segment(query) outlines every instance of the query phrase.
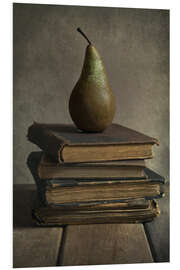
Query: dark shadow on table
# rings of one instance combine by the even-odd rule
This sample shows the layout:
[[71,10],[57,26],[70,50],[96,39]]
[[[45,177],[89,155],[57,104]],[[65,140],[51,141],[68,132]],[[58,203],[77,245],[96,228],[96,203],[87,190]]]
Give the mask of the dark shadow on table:
[[160,209],[160,215],[151,222],[149,223],[145,223],[144,226],[145,231],[150,245],[152,254],[155,262],[168,262],[170,261],[169,254],[169,240],[170,236],[169,227],[169,187],[167,184],[166,187],[165,197],[160,199],[158,202]]
[[25,185],[14,185],[13,190],[13,224],[14,228],[21,227],[30,227],[34,226],[34,223],[32,217],[32,212],[33,202],[35,201],[37,194],[35,187],[35,185],[23,184]]
[[[32,217],[32,209],[37,197],[37,192],[36,185],[34,184],[19,184],[13,186],[13,226],[16,227],[29,227],[34,226],[34,223]],[[27,162],[27,166],[28,166],[35,181],[38,180],[37,168],[42,152],[32,152],[28,157]]]

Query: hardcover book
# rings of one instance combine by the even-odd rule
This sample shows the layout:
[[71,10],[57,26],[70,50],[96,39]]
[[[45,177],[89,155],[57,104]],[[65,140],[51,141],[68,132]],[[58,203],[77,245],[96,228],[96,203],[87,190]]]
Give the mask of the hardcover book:
[[163,193],[162,188],[160,184],[152,181],[147,181],[147,183],[143,182],[143,183],[137,182],[139,183],[123,183],[123,181],[120,183],[119,181],[118,183],[114,182],[110,184],[104,184],[106,183],[100,184],[87,185],[84,183],[83,185],[61,186],[57,184],[53,185],[47,185],[44,188],[44,195],[45,201],[47,205],[53,205],[77,203],[86,202],[109,201],[119,201],[144,198],[149,199],[162,197]]
[[107,210],[108,209],[95,211],[96,210],[87,211],[89,210],[65,211],[61,210],[57,207],[53,207],[55,208],[41,206],[33,209],[33,217],[37,225],[44,226],[56,226],[69,224],[79,224],[112,223],[134,223],[149,222],[151,221],[160,214],[160,210],[156,201],[153,200],[148,202],[147,206],[142,208],[136,208],[122,209],[122,208]]
[[145,173],[145,160],[133,160],[119,161],[103,162],[93,163],[95,162],[87,163],[68,163],[60,164],[51,160],[45,153],[43,153],[38,167],[38,173],[40,179],[60,179],[64,180],[69,179],[69,180],[76,179],[84,179],[99,180],[97,179],[106,180],[123,178],[131,179],[140,178],[144,179],[147,177]]
[[158,143],[157,139],[153,138],[131,129],[117,124],[113,124],[107,128],[103,133],[86,133],[79,130],[74,125],[62,124],[43,124],[35,123],[29,127],[27,136],[30,141],[38,146],[52,158],[60,163],[87,162],[97,162],[118,160],[139,159],[153,158],[152,147],[153,145]]

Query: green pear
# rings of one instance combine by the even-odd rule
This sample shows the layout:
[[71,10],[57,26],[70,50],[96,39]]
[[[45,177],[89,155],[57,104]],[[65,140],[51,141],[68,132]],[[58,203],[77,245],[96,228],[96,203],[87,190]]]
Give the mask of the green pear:
[[91,43],[85,34],[84,34],[79,27],[77,30],[85,37],[89,44],[86,49],[85,57],[83,66],[82,71],[80,77],[73,90],[70,97],[69,104],[69,111],[72,119],[76,126],[81,130],[87,132],[101,132],[112,123],[115,111],[115,105],[113,93],[110,87],[106,74],[103,63],[101,59],[99,54],[95,48]]

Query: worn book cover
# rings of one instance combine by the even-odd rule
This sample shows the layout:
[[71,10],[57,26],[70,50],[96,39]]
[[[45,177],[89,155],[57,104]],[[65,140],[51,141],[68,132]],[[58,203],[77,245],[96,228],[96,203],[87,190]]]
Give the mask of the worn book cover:
[[152,221],[156,217],[160,214],[160,210],[156,201],[152,200],[148,201],[148,202],[146,207],[138,208],[128,208],[124,209],[120,207],[117,209],[89,210],[80,210],[68,211],[60,209],[57,207],[52,208],[40,206],[33,209],[32,214],[35,221],[37,225],[44,226],[56,226],[68,224],[68,225],[77,224],[85,224],[108,223],[139,223]]
[[50,157],[43,153],[40,162],[38,166],[38,174],[40,179],[59,179],[63,180],[70,179],[82,179],[98,180],[98,179],[102,180],[109,179],[107,180],[123,178],[131,179],[140,178],[144,179],[147,177],[145,171],[145,160],[136,160],[114,161],[107,162],[75,163],[65,163],[59,164],[58,162],[54,162]]
[[133,159],[144,159],[153,157],[152,148],[153,144],[158,144],[158,140],[118,124],[113,124],[106,129],[101,133],[88,133],[78,130],[74,125],[62,124],[43,124],[35,123],[29,127],[27,136],[28,140],[37,145],[55,160],[60,163],[85,162],[92,162]]

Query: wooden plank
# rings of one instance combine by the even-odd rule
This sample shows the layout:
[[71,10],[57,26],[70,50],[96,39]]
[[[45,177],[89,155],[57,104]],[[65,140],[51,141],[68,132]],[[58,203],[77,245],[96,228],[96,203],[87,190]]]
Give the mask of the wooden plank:
[[59,263],[59,265],[67,266],[82,265],[114,264],[133,263],[148,263],[153,262],[151,253],[142,224],[97,224],[95,225],[71,225],[67,226],[64,237],[64,244]]
[[24,227],[26,228],[18,228],[14,229],[13,238],[13,267],[37,267],[56,266],[57,262],[58,255],[62,232],[62,228],[38,228],[34,227],[30,228]]
[[13,236],[13,267],[25,267],[56,266],[60,245],[63,229],[61,228],[42,228],[34,226],[34,223],[31,216],[31,212],[34,201],[36,197],[36,189],[35,185],[30,185],[14,185],[13,196],[13,221],[14,225]]
[[150,223],[148,223],[144,224],[145,230],[151,249],[153,257],[155,262],[169,262],[169,194],[168,189],[166,195],[164,198],[163,198],[159,200],[159,205],[161,212],[160,216],[155,219]]

